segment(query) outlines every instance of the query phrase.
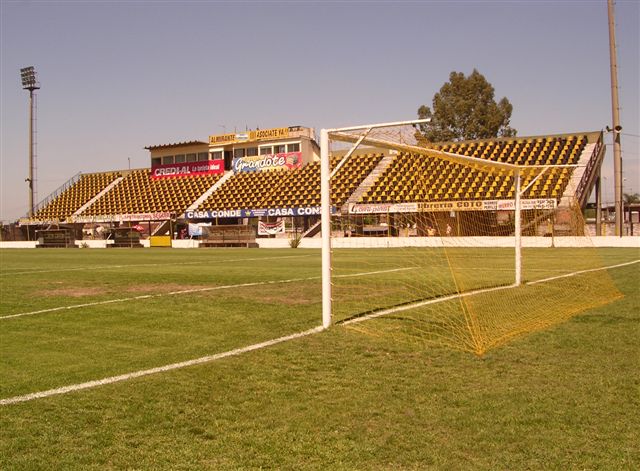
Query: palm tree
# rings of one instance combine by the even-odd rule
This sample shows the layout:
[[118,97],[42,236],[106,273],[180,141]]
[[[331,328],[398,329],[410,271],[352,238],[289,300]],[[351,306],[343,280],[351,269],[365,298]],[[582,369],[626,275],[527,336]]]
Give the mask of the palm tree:
[[[633,225],[632,210],[631,205],[633,204],[635,205],[640,204],[640,194],[636,193],[631,194],[629,193],[623,193],[623,209],[624,207],[628,208],[628,218],[630,233],[630,235],[634,235]],[[624,209],[623,212],[624,214]]]
[[636,204],[640,203],[640,194],[638,193],[629,194],[631,193],[624,193],[623,196],[623,200],[625,205],[634,204]]

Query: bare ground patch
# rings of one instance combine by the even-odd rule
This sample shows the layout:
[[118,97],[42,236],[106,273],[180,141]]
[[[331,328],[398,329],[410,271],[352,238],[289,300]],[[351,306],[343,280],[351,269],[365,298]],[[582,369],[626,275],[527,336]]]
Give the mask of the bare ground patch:
[[320,286],[301,285],[300,283],[287,283],[280,285],[274,285],[255,287],[245,287],[239,288],[233,291],[232,296],[253,301],[258,301],[265,304],[277,304],[293,306],[294,305],[305,305],[320,302],[321,298],[321,290]]
[[128,286],[122,290],[123,292],[134,293],[164,293],[189,290],[210,289],[215,287],[215,285],[190,285],[174,283],[156,283],[154,284],[139,284]]
[[99,287],[61,287],[57,288],[52,288],[39,290],[33,293],[34,295],[44,297],[52,297],[61,296],[78,298],[80,297],[101,295],[107,293],[107,290]]

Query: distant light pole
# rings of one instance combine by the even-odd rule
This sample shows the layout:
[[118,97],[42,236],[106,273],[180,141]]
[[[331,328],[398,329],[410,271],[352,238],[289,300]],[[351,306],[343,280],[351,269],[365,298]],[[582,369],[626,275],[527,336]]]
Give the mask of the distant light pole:
[[34,91],[40,88],[39,83],[37,80],[35,70],[33,66],[30,66],[20,69],[23,90],[29,90],[29,160],[29,174],[26,180],[29,185],[29,216],[31,219],[34,215],[34,194],[35,192],[34,181],[34,108],[33,103]]

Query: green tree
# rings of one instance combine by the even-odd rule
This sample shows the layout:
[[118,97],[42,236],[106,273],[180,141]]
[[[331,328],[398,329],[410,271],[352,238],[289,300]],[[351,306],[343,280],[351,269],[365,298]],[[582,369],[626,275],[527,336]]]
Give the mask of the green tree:
[[449,79],[433,97],[433,110],[425,105],[420,106],[418,113],[419,119],[431,118],[431,122],[419,125],[418,138],[425,139],[430,142],[491,138],[501,136],[507,137],[516,135],[517,131],[509,126],[510,119],[513,108],[506,96],[496,103],[494,96],[494,87],[476,69],[467,77],[461,72],[451,72]]

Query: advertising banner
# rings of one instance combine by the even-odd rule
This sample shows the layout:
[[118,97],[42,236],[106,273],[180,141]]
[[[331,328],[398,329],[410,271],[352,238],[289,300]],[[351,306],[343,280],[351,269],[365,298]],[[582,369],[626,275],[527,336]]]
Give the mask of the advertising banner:
[[[391,203],[377,204],[349,204],[349,214],[369,214],[431,212],[472,211],[507,211],[515,209],[515,200],[476,200],[474,201],[453,201],[410,203],[401,203],[395,204]],[[557,204],[556,199],[521,199],[521,208],[524,210],[530,210],[537,209],[542,210],[555,209]]]
[[288,152],[290,153],[269,154],[265,155],[237,158],[233,160],[233,168],[235,173],[261,171],[283,169],[294,169],[302,167],[302,152]]
[[258,235],[273,235],[285,232],[285,224],[284,219],[280,221],[275,223],[268,223],[259,221],[258,226]]
[[[556,199],[521,199],[521,208],[524,210],[538,209],[543,210],[556,208]],[[515,200],[497,200],[497,210],[515,210]]]
[[349,214],[367,214],[390,213],[413,213],[418,212],[418,203],[385,203],[381,204],[349,204]]
[[209,144],[212,146],[233,144],[252,141],[269,140],[288,138],[290,134],[290,131],[288,127],[282,128],[275,128],[259,130],[255,130],[236,133],[230,133],[218,135],[213,135],[209,136]]
[[151,170],[151,178],[155,180],[156,179],[175,177],[186,177],[200,175],[220,174],[224,172],[224,160],[206,160],[208,161],[191,162],[185,163],[169,164],[153,166]]
[[[321,215],[321,206],[313,207],[277,208],[255,209],[216,210],[206,211],[186,211],[182,217],[186,219],[205,219],[228,218],[246,218],[272,216],[282,217],[287,216],[293,217],[298,216],[302,216]],[[330,212],[335,213],[336,208],[332,207]]]
[[202,236],[202,228],[200,225],[196,224],[189,223],[188,226],[188,232],[189,236]]
[[168,220],[171,216],[171,212],[150,212],[146,213],[124,214],[91,216],[77,216],[71,218],[72,222],[79,223],[110,222],[119,222],[142,221],[155,221]]

